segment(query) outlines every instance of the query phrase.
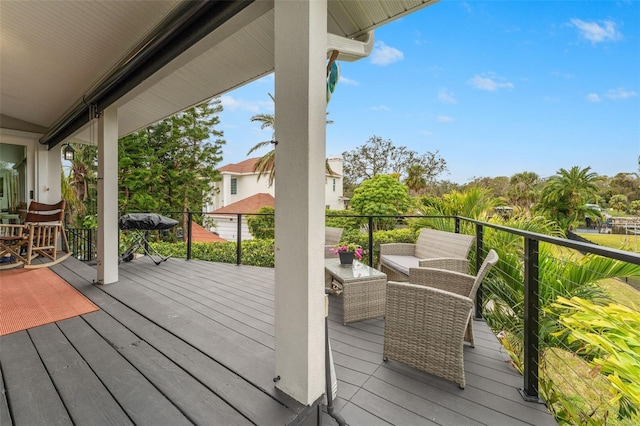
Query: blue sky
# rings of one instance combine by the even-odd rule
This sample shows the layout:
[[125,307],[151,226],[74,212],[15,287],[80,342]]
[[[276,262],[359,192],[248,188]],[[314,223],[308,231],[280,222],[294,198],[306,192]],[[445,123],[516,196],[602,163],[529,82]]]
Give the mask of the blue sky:
[[[374,51],[369,57],[356,62],[341,62],[341,79],[328,106],[329,118],[335,122],[327,127],[327,155],[337,155],[361,145],[374,135],[421,153],[437,151],[447,161],[448,171],[437,178],[463,184],[477,177],[511,176],[517,172],[532,171],[543,177],[554,175],[559,168],[590,167],[598,174],[612,176],[619,172],[637,172],[640,149],[640,1],[442,1],[376,30]],[[258,123],[251,123],[250,118],[257,113],[272,113],[273,74],[222,96],[223,111],[219,128],[225,132],[224,164],[242,161],[252,146],[271,137],[270,131],[261,131]]]

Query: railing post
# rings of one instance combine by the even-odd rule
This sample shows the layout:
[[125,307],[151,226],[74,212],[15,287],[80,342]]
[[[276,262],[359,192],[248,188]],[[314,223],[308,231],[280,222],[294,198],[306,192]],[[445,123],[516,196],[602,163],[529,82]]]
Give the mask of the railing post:
[[187,247],[186,260],[191,260],[192,256],[192,212],[188,211],[190,212],[187,212],[188,219],[187,226]]
[[88,234],[87,238],[88,242],[87,246],[86,251],[84,254],[86,260],[92,260],[94,259],[93,252],[93,242],[92,244],[93,236],[93,229],[89,227],[87,234]]
[[[476,244],[475,257],[476,261],[475,270],[476,274],[478,273],[482,264],[484,260],[483,245],[483,227],[480,223],[476,223]],[[474,318],[478,320],[482,319],[483,315],[483,287],[482,282],[477,290],[475,304],[475,311]]]
[[371,216],[368,216],[368,242],[369,262],[369,266],[373,268],[373,216],[369,215]]
[[538,386],[539,348],[539,285],[538,266],[539,258],[538,241],[525,236],[524,243],[524,389],[520,390],[522,397],[528,401],[539,401]]
[[241,251],[242,229],[242,214],[237,214],[237,234],[236,255],[236,263],[237,265],[241,265]]
[[455,218],[455,233],[460,233],[460,226],[461,222],[459,217],[457,215]]

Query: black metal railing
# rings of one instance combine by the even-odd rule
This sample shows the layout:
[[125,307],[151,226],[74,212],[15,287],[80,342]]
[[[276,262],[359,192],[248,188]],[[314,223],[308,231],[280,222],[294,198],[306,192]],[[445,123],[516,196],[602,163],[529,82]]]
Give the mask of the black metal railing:
[[65,228],[69,242],[70,250],[75,258],[84,261],[91,261],[97,259],[97,229],[93,228]]
[[[451,229],[458,234],[463,227],[466,232],[475,232],[476,244],[474,253],[476,268],[481,264],[489,247],[485,250],[485,236],[488,229],[521,237],[520,248],[522,255],[521,262],[523,269],[522,282],[524,297],[523,381],[522,396],[528,400],[539,400],[540,330],[539,318],[541,313],[539,303],[540,292],[539,243],[548,243],[554,246],[575,250],[585,254],[589,253],[640,266],[640,255],[636,253],[608,248],[581,241],[576,241],[504,226],[494,223],[456,216],[415,216],[327,215],[327,217],[335,217],[357,219],[366,230],[368,247],[368,264],[373,267],[375,258],[374,223],[376,219],[393,219],[399,221],[413,218],[447,220],[453,221]],[[243,221],[246,217],[261,214],[225,213],[225,216],[235,217],[237,225],[236,238],[236,265],[242,265],[242,237]],[[207,212],[188,212],[187,242],[186,260],[192,260],[192,223],[194,215],[207,215]],[[475,319],[481,320],[483,316],[484,298],[487,296],[480,287],[475,304]],[[95,241],[95,234],[82,238],[88,247],[91,240]]]

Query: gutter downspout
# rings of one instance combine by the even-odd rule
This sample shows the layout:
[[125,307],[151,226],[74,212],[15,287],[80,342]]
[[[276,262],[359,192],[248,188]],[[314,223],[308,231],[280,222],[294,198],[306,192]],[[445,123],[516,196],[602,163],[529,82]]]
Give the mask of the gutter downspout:
[[[63,141],[89,122],[91,113],[99,113],[217,28],[255,0],[235,0],[231,1],[188,1],[181,4],[166,18],[122,60],[116,66],[112,71],[96,84],[61,117],[38,141],[42,144],[47,144],[50,149]],[[95,111],[91,111],[91,105],[96,105]]]

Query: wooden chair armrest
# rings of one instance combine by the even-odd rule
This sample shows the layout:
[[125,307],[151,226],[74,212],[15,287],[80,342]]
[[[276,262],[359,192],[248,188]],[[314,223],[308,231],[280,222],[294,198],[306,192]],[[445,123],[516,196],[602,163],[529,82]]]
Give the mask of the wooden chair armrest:
[[449,270],[467,274],[469,273],[469,263],[468,259],[458,258],[433,258],[431,259],[423,259],[419,260],[419,266],[433,268]]
[[415,284],[438,289],[468,297],[474,284],[476,277],[458,272],[448,270],[432,268],[409,268],[409,282]]
[[380,254],[383,255],[385,254],[390,255],[396,255],[413,256],[415,252],[415,244],[407,243],[389,243],[385,244],[380,244]]

